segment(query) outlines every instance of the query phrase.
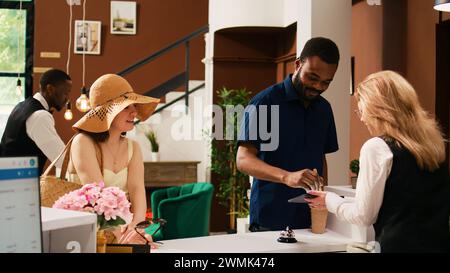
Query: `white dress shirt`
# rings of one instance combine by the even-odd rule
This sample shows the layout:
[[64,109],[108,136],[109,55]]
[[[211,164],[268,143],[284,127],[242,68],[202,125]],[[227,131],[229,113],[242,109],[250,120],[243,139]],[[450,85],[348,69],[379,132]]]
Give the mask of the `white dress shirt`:
[[381,138],[376,137],[368,140],[362,147],[360,153],[360,169],[358,177],[355,197],[352,201],[344,199],[332,192],[328,192],[325,199],[328,211],[337,215],[337,219],[361,226],[371,226],[376,222],[383,200],[386,181],[391,171],[393,159],[393,155],[389,147]]
[[[26,124],[26,130],[27,134],[36,144],[42,152],[46,155],[49,160],[53,162],[65,147],[65,144],[57,133],[55,127],[55,121],[52,115],[49,111],[49,106],[47,102],[43,96],[38,92],[33,97],[41,103],[45,109],[36,111],[27,119]],[[62,156],[55,165],[59,168],[61,168],[64,156]]]

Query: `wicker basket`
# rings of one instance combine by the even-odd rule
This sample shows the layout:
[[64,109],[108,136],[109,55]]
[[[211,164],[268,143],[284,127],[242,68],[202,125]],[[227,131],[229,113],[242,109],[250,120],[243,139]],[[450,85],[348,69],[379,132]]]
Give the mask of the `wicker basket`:
[[82,185],[75,183],[66,181],[58,177],[54,176],[50,176],[41,176],[40,184],[41,198],[41,206],[46,207],[52,207],[55,202],[62,196],[74,190],[80,189]]
[[[41,206],[46,207],[52,207],[53,205],[60,197],[69,192],[81,188],[82,185],[75,183],[66,181],[65,178],[70,156],[70,149],[73,138],[71,138],[61,153],[48,167],[42,175],[40,179],[40,184]],[[59,178],[48,173],[54,168],[56,163],[65,152],[65,155],[61,170],[61,174]]]

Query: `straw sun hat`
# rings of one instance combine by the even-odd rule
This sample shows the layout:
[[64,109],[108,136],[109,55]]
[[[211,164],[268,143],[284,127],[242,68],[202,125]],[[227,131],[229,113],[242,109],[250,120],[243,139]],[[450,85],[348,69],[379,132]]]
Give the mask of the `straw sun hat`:
[[143,121],[150,117],[154,111],[160,100],[155,98],[141,95],[134,92],[130,84],[123,77],[113,74],[106,74],[97,79],[92,85],[89,93],[91,110],[84,115],[79,121],[74,124],[72,128],[76,130],[79,129],[90,132],[96,133],[108,131],[114,118],[124,109],[131,104],[136,104],[137,118]]

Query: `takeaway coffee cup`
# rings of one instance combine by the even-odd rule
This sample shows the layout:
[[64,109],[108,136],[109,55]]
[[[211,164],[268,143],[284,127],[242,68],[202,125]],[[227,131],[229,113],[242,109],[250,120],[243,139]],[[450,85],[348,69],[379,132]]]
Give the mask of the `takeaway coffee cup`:
[[311,232],[317,234],[322,234],[325,232],[326,228],[327,218],[328,214],[328,210],[325,208],[311,208]]

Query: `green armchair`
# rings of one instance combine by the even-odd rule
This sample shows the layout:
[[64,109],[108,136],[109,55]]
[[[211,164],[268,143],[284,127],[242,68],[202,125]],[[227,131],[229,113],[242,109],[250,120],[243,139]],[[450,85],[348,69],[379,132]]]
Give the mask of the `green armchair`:
[[[213,191],[213,185],[210,183],[193,183],[185,185],[156,190],[151,194],[151,206],[153,214],[153,218],[164,218],[167,222],[153,237],[155,241],[182,238],[197,237],[209,235],[209,226],[211,206]],[[157,225],[152,225],[146,229],[146,234],[153,234],[157,230]]]

